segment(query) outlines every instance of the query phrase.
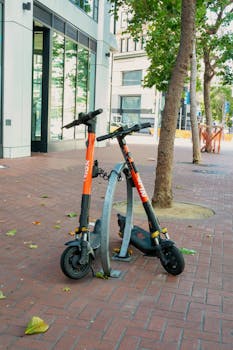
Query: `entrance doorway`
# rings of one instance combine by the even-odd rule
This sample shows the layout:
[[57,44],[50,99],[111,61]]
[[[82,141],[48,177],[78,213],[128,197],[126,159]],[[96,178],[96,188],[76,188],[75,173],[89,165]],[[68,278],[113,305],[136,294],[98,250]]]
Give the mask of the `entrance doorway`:
[[32,152],[47,152],[48,130],[48,111],[49,75],[49,37],[50,33],[49,29],[38,25],[34,25],[33,36],[34,34],[33,43],[33,65],[32,104],[32,115],[31,138],[31,148]]

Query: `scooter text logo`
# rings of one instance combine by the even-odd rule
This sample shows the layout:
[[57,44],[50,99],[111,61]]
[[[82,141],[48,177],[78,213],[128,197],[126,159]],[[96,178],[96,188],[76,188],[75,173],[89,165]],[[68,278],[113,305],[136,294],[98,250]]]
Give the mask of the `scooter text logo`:
[[86,160],[85,166],[84,179],[85,181],[86,179],[89,171],[90,161],[88,160]]
[[147,200],[147,194],[145,189],[142,183],[141,179],[138,179],[138,189],[140,196],[144,201]]

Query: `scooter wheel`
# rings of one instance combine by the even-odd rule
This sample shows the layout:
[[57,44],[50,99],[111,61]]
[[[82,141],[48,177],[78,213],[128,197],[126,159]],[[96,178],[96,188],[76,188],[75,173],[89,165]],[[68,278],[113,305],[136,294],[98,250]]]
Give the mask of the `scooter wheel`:
[[80,257],[81,255],[79,250],[78,247],[67,247],[61,256],[60,263],[61,269],[66,276],[72,279],[80,279],[87,275],[89,273],[91,265],[90,256],[89,259],[89,263],[82,265],[79,263]]
[[184,258],[182,254],[176,246],[172,245],[163,249],[163,252],[167,261],[166,263],[160,259],[162,265],[166,271],[170,274],[174,275],[178,275],[183,272],[185,265],[185,263]]

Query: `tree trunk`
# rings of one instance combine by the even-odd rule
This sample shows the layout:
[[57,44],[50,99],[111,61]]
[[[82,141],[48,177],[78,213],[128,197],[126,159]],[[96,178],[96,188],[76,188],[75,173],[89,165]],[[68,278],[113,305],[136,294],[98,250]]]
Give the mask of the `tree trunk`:
[[172,190],[173,155],[174,151],[174,141],[181,96],[184,85],[184,80],[187,74],[192,52],[192,45],[194,37],[194,28],[196,4],[196,0],[182,0],[181,25],[181,33],[179,50],[175,65],[172,72],[171,78],[166,96],[161,128],[160,137],[158,148],[158,152],[154,193],[152,199],[153,206],[159,206],[164,208],[172,206],[173,195]]
[[196,43],[194,39],[193,44],[193,51],[191,61],[191,66],[190,87],[190,116],[192,133],[193,153],[193,163],[196,164],[200,164],[201,160],[201,155],[199,138],[199,134],[197,117],[196,96],[196,87],[197,71],[196,50]]
[[[211,80],[214,76],[214,72],[211,66],[209,53],[207,49],[204,49],[204,63],[205,67],[204,72],[204,105],[205,109],[206,125],[206,129],[208,137],[209,138],[211,138],[212,128],[212,117],[210,100],[210,96]],[[212,150],[211,143],[210,143],[206,145],[206,147],[205,151],[207,152],[211,152]]]

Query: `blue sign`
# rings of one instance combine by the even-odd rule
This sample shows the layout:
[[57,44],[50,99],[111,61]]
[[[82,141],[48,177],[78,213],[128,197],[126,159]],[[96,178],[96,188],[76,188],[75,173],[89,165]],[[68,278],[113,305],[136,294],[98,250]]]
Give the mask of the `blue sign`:
[[230,112],[230,102],[229,101],[225,101],[225,105],[224,108],[225,114],[229,114]]
[[185,92],[184,103],[185,105],[190,104],[190,92],[188,91]]

